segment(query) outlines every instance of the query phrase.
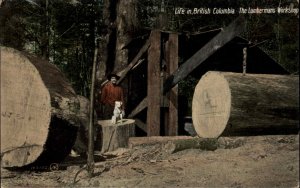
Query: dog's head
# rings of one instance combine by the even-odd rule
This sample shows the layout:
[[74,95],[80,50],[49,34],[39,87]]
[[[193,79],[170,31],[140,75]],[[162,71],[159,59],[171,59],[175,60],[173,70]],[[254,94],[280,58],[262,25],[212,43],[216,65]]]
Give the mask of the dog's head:
[[120,101],[115,101],[115,107],[120,108],[122,106],[122,102]]

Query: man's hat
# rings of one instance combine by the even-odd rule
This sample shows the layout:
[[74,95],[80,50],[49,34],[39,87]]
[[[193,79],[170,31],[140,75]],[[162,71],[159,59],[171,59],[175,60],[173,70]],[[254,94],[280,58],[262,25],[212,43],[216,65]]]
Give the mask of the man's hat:
[[107,76],[108,80],[109,80],[113,77],[115,77],[117,80],[121,77],[116,74],[112,73]]

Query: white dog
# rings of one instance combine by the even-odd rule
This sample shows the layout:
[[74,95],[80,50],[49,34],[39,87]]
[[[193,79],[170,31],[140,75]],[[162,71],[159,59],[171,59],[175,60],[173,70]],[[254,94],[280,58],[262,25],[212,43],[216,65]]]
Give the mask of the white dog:
[[116,124],[118,120],[121,120],[121,124],[123,120],[123,118],[125,115],[125,114],[124,110],[121,109],[122,103],[121,101],[115,101],[115,107],[113,112],[112,121],[111,119],[112,123],[112,124]]

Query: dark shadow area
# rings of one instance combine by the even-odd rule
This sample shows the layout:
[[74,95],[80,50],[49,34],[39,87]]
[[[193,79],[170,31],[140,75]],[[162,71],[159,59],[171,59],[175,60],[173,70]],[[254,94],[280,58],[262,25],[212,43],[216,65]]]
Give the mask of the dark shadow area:
[[270,128],[263,128],[247,129],[237,130],[234,132],[225,132],[221,135],[224,136],[255,136],[272,135],[295,135],[299,134],[299,126],[298,128],[290,129],[286,129],[274,127]]
[[285,129],[282,125],[282,127],[272,127],[272,125],[271,125],[268,127],[263,128],[261,127],[255,127],[247,128],[235,129],[234,131],[230,131],[230,125],[228,125],[226,129],[224,131],[221,136],[254,136],[273,135],[295,135],[299,134],[299,125],[297,126],[287,126]]
[[51,118],[49,130],[48,137],[44,146],[44,150],[41,154],[36,160],[36,161],[30,164],[23,167],[18,167],[6,168],[10,170],[22,171],[26,170],[39,171],[45,171],[50,170],[51,164],[63,162],[62,161],[66,158],[70,152],[74,144],[76,137],[78,128],[73,125],[70,125],[68,121],[58,118],[55,116]]

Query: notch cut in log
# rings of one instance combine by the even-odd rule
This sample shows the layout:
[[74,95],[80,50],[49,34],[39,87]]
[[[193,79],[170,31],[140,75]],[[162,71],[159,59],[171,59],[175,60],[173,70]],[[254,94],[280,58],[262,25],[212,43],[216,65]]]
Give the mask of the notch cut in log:
[[1,167],[26,167],[38,165],[47,165],[56,162],[62,161],[69,153],[74,143],[79,122],[76,114],[79,107],[78,101],[75,93],[71,86],[62,73],[53,65],[46,61],[25,53],[6,47],[0,47],[1,71]]
[[283,75],[249,74],[243,75],[242,73],[218,72],[210,71],[203,76],[198,83],[195,89],[192,104],[192,117],[195,130],[200,137],[209,138],[214,138],[223,135],[248,135],[271,134],[276,134],[297,133],[299,121],[299,76]]
[[240,16],[227,27],[223,30],[215,37],[211,40],[203,47],[198,51],[190,58],[177,69],[173,74],[168,77],[164,83],[163,93],[165,94],[179,82],[185,78],[190,73],[201,64],[208,58],[217,51],[223,46],[233,39],[233,38],[241,33],[245,30],[245,20],[243,16]]
[[99,124],[102,137],[102,141],[101,152],[103,153],[116,150],[117,148],[121,148],[128,147],[128,141],[129,137],[131,137],[135,136],[135,120],[131,119],[123,119],[122,123],[119,120],[116,124],[112,124],[110,120],[102,120],[98,121],[98,126]]

